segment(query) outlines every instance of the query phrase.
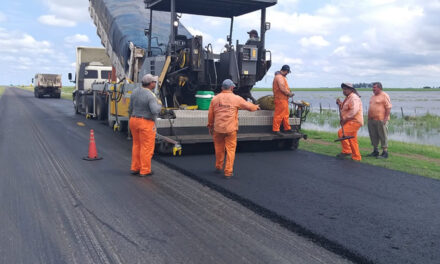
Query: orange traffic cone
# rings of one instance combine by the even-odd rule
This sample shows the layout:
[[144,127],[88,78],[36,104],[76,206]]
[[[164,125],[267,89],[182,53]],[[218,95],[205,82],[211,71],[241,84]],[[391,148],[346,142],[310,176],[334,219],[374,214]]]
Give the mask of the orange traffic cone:
[[102,157],[98,157],[95,141],[93,128],[92,130],[91,128],[90,133],[90,137],[89,148],[88,155],[87,157],[83,157],[84,160],[90,160],[88,161],[98,160],[102,159]]

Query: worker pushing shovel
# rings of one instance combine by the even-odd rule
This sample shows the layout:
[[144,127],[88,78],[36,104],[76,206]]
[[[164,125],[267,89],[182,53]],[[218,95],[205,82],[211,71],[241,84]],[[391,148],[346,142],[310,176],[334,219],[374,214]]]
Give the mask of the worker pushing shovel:
[[337,158],[343,158],[351,156],[352,160],[361,161],[361,155],[359,149],[357,138],[357,133],[360,128],[363,124],[363,118],[362,103],[359,95],[357,91],[351,83],[342,83],[341,86],[343,93],[346,97],[342,103],[339,97],[336,101],[339,108],[341,128],[338,132],[338,139],[334,140],[341,142],[342,149],[341,153],[337,154]]

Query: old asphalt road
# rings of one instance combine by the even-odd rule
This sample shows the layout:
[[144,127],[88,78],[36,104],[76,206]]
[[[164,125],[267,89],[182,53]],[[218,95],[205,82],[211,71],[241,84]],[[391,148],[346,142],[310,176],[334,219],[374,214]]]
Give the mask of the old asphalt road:
[[[106,125],[74,114],[71,101],[46,98],[40,99],[34,98],[33,93],[15,88],[8,88],[0,99],[1,124],[0,137],[0,263],[214,263],[351,263],[345,259],[296,234],[215,191],[157,162],[153,161],[154,177],[140,178],[128,175],[131,147],[125,136],[115,133]],[[89,131],[92,127],[95,131],[98,153],[104,159],[92,162],[81,160],[88,152]],[[81,126],[76,122],[84,122],[85,126]]]

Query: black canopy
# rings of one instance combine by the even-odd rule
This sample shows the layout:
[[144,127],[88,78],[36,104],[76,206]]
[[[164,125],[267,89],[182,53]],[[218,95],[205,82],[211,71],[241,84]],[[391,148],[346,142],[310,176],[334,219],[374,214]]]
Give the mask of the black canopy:
[[[238,16],[272,6],[276,4],[278,0],[175,0],[175,9],[177,13],[182,13],[198,15],[222,17],[231,17]],[[152,10],[165,11],[171,11],[171,0],[144,0],[147,8],[151,8]]]

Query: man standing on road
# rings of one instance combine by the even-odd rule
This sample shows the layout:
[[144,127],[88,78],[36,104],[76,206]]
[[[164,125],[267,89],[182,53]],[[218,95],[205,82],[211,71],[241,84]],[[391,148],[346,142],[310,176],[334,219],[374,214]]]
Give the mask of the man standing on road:
[[280,128],[283,123],[284,133],[292,133],[291,127],[289,123],[289,114],[288,99],[294,95],[290,90],[288,84],[286,76],[291,72],[289,65],[283,65],[280,71],[276,73],[273,82],[274,103],[275,107],[273,119],[273,126],[272,131],[274,135],[281,136]]
[[[373,85],[373,96],[370,98],[368,114],[368,129],[371,142],[374,149],[368,156],[372,157],[388,159],[388,149],[387,140],[388,128],[387,124],[390,118],[390,113],[392,105],[390,99],[389,95],[382,90],[382,84],[379,82],[375,82]],[[378,145],[380,140],[380,142],[383,150],[381,155],[379,157]]]
[[129,125],[132,135],[133,142],[132,147],[131,175],[139,175],[140,177],[151,176],[153,173],[151,169],[151,160],[154,153],[156,132],[155,121],[162,108],[162,104],[156,97],[152,90],[155,88],[158,78],[158,77],[147,73],[142,79],[142,87],[136,88],[131,94],[128,112],[130,116]]
[[[362,103],[359,95],[356,90],[351,83],[342,83],[341,86],[343,93],[346,97],[342,103],[339,98],[336,101],[341,112],[341,118],[340,122],[344,130],[345,136],[351,136],[354,138],[347,139],[341,141],[342,149],[341,153],[336,156],[339,158],[343,158],[351,156],[352,160],[361,161],[361,155],[359,149],[357,137],[357,133],[360,128],[363,124],[363,116]],[[340,138],[343,136],[341,127],[338,132],[338,137]]]
[[208,129],[213,138],[214,143],[216,160],[215,166],[215,170],[218,174],[222,171],[226,154],[226,160],[224,168],[224,176],[228,179],[233,176],[233,167],[237,142],[238,120],[238,109],[244,109],[250,111],[255,111],[260,109],[259,106],[248,102],[238,95],[233,94],[233,89],[236,85],[229,79],[225,79],[222,84],[222,92],[214,96],[210,104],[208,116]]

